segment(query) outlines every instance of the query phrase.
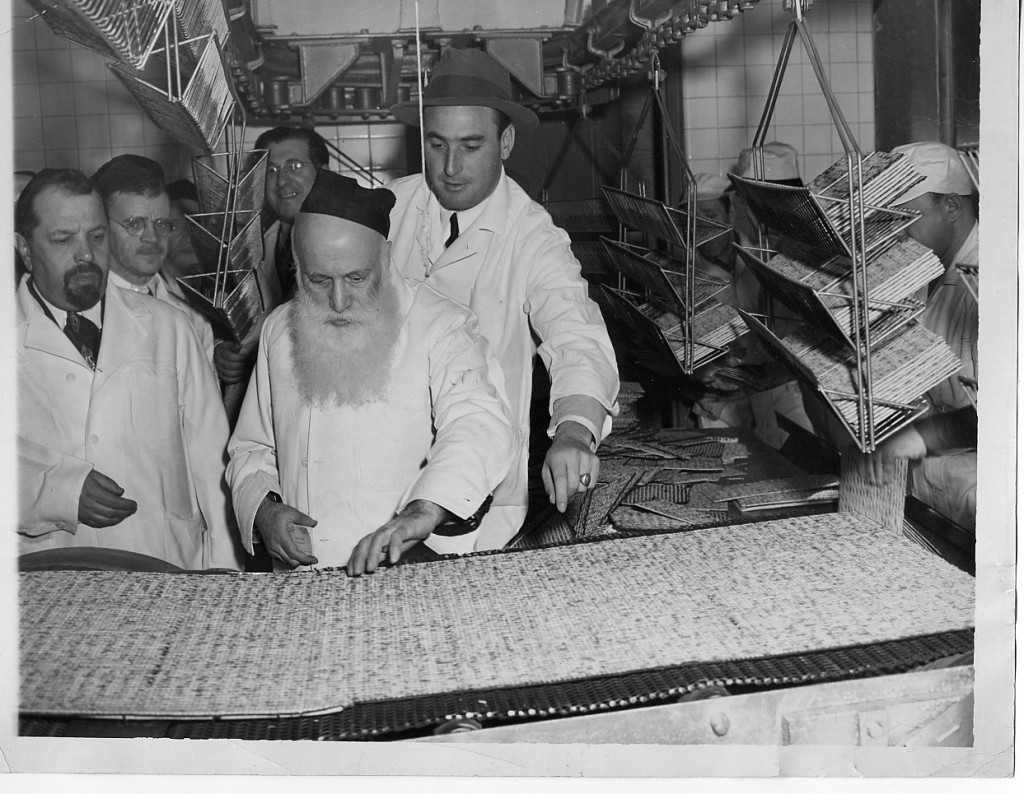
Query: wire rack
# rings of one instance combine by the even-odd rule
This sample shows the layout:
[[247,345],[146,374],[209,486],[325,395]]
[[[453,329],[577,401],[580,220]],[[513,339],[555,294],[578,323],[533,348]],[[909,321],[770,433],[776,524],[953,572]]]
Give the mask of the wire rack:
[[178,279],[190,304],[210,319],[219,335],[237,341],[244,339],[255,325],[264,307],[255,272],[262,259],[262,239],[258,210],[235,209],[227,212],[203,213],[189,216],[190,233],[201,261],[216,262],[216,268],[211,272],[183,277]]
[[602,197],[589,198],[589,199],[549,201],[545,205],[555,224],[570,234],[614,234],[617,230],[617,222],[615,217],[609,210]]
[[215,34],[220,42],[228,41],[229,25],[222,0],[177,0],[174,4],[176,18],[186,41],[196,58],[201,54],[201,38],[210,34]]
[[267,151],[263,150],[228,152],[192,157],[193,177],[196,185],[200,207],[203,212],[222,211],[232,201],[236,209],[248,211],[261,209],[264,199]]
[[56,35],[108,57],[112,57],[136,68],[143,68],[156,49],[174,7],[174,0],[62,0],[58,3],[51,0],[27,0]]
[[195,68],[186,78],[182,62],[175,56],[180,50],[180,44],[169,46],[166,51],[170,53],[166,70],[166,82],[161,86],[121,63],[109,63],[109,67],[156,125],[182,142],[208,153],[216,149],[235,106],[233,94],[225,73],[218,41],[215,35],[209,35],[204,38],[202,50]]
[[[731,231],[731,227],[666,205],[662,202],[626,191],[603,186],[602,191],[615,216],[622,225],[651,235],[664,242],[683,247],[694,245],[698,247]],[[692,236],[688,229],[692,221],[694,228]]]
[[645,346],[654,356],[655,370],[660,371],[666,370],[680,374],[689,374],[693,368],[703,366],[728,352],[728,345],[744,334],[747,329],[734,309],[712,301],[694,315],[691,340],[686,340],[681,320],[677,314],[664,308],[661,302],[645,301],[645,296],[603,285],[594,297],[613,317],[633,332],[633,341]]
[[[788,5],[793,17],[787,29],[761,120],[753,141],[754,178],[730,177],[736,189],[762,226],[760,249],[739,252],[770,296],[787,305],[817,330],[803,339],[777,338],[757,317],[741,312],[749,328],[798,375],[821,392],[860,451],[870,452],[883,440],[923,411],[922,394],[956,369],[956,360],[943,341],[911,322],[924,308],[911,294],[936,276],[936,259],[906,246],[898,238],[917,219],[917,214],[888,206],[923,178],[901,154],[861,152],[841,111],[804,18],[806,0],[796,0]],[[846,154],[805,187],[779,185],[764,181],[763,146],[794,43],[800,38]],[[817,251],[810,262],[777,257],[764,243],[768,228]],[[904,362],[892,362],[893,350],[908,357]]]
[[[811,249],[796,256],[781,252],[763,262],[759,251],[737,245],[737,253],[758,279],[764,291],[834,338],[853,348],[854,327],[852,269],[851,260],[844,256],[829,257]],[[890,240],[872,259],[867,275],[871,296],[868,307],[872,340],[881,341],[884,334],[895,332],[923,311],[925,304],[912,296],[944,272],[941,263],[931,251],[913,240]]]

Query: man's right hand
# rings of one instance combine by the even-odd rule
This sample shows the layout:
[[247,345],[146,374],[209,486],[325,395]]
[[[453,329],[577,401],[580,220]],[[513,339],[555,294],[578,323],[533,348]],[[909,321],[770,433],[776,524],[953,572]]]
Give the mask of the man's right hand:
[[249,346],[226,340],[217,344],[214,349],[214,363],[217,374],[223,384],[229,385],[239,383],[249,376],[253,363],[253,351]]
[[291,534],[291,527],[307,528],[316,526],[316,521],[300,511],[287,505],[264,498],[254,519],[255,526],[270,554],[293,569],[300,565],[313,565],[319,561],[316,557],[305,553],[299,549]]
[[116,525],[135,513],[137,509],[137,503],[132,500],[121,498],[125,490],[110,478],[93,469],[88,475],[83,485],[79,500],[78,521],[93,528],[102,528]]

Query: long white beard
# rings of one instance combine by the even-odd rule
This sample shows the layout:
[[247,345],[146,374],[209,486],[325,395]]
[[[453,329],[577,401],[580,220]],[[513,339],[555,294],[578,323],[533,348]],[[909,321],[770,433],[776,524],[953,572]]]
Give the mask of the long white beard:
[[398,293],[393,283],[386,276],[374,305],[346,313],[346,318],[354,320],[352,324],[339,327],[327,322],[337,316],[328,308],[318,305],[300,282],[296,295],[289,307],[289,328],[292,345],[293,371],[299,391],[307,405],[321,407],[332,405],[356,407],[386,400],[396,348],[402,324]]

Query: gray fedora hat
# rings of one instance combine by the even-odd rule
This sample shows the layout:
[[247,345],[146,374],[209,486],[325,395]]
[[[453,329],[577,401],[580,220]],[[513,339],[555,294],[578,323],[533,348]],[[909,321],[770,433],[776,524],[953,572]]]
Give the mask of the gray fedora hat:
[[[531,110],[513,101],[510,74],[498,61],[482,50],[449,48],[440,57],[422,94],[423,106],[482,106],[497,109],[509,117],[518,132],[528,133],[536,129],[539,123],[537,115]],[[413,100],[399,103],[391,107],[390,111],[399,121],[412,126],[419,126],[418,103]]]

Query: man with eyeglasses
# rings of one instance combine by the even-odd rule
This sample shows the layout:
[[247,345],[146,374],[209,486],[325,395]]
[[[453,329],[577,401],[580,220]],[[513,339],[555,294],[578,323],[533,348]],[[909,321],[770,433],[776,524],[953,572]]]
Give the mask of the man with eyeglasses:
[[109,279],[118,287],[147,294],[175,307],[186,314],[197,332],[210,362],[215,364],[215,336],[209,321],[189,305],[177,283],[163,272],[169,248],[169,239],[175,228],[162,167],[152,159],[130,154],[115,157],[99,168],[91,179],[104,204],[109,221],[109,234],[111,258]]
[[[20,283],[16,299],[15,335],[18,381],[18,532],[21,553],[76,547],[122,550],[146,555],[185,569],[240,568],[242,558],[224,481],[228,428],[215,376],[193,326],[182,312],[135,290],[118,288],[108,277],[111,245],[107,217],[99,194],[81,171],[44,169],[26,186],[16,206],[16,243],[30,274]],[[119,221],[133,227],[129,215]]]

